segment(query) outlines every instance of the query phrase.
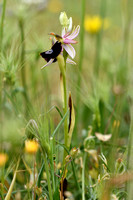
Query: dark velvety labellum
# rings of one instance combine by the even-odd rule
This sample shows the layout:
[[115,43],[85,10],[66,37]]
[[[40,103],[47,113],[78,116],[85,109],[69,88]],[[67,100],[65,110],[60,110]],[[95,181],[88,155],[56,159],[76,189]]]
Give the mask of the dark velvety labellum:
[[60,54],[62,49],[61,42],[59,42],[57,41],[52,47],[50,50],[40,53],[41,56],[48,62],[51,60],[49,59],[54,59],[53,63],[54,62],[58,61],[57,60],[56,57]]

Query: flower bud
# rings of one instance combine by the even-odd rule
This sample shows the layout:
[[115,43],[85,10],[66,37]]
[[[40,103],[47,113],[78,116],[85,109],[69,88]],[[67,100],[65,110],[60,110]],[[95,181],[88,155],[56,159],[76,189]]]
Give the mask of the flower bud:
[[59,19],[61,24],[63,27],[63,28],[67,28],[67,31],[70,32],[72,28],[72,17],[69,18],[69,20],[65,12],[61,12]]
[[59,19],[62,26],[67,27],[69,23],[68,17],[67,16],[65,12],[61,12]]

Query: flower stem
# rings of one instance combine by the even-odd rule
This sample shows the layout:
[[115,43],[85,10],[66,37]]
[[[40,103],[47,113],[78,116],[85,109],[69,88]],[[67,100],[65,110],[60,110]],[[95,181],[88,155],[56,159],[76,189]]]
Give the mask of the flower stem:
[[128,81],[128,73],[126,72],[128,72],[127,68],[128,70],[129,60],[128,62],[129,54],[130,37],[131,28],[132,14],[132,10],[133,4],[132,0],[127,0],[122,2],[124,3],[122,4],[123,8],[123,14],[124,18],[123,23],[124,27],[123,25],[123,44],[121,56],[119,65],[119,69],[117,77],[118,81],[120,81],[121,84],[126,85]]
[[10,200],[11,198],[11,196],[15,182],[17,174],[18,166],[19,168],[20,159],[19,157],[17,164],[13,177],[12,181],[9,188],[5,198],[5,200]]
[[133,130],[133,104],[131,107],[131,121],[129,135],[128,141],[127,156],[127,167],[126,167],[128,171],[130,169],[132,165],[131,165],[130,161],[131,157],[131,151],[132,153],[131,149],[132,151],[131,147],[132,149],[133,138],[133,134],[132,136]]
[[[131,105],[131,113],[130,111],[131,115],[131,121],[129,135],[128,141],[127,154],[127,164],[126,168],[127,172],[130,170],[132,170],[133,169],[132,165],[133,167],[133,161],[132,157],[133,149],[132,151],[133,139],[133,133],[132,135],[133,131],[133,105]],[[131,181],[131,183],[129,182],[130,183],[126,183],[126,187],[125,188],[126,191],[129,195],[129,199],[133,199],[131,198],[132,196],[132,189],[133,185]]]
[[[81,16],[81,24],[80,28],[81,26],[80,37],[80,51],[79,66],[79,71],[77,85],[79,92],[80,90],[81,84],[81,80],[82,66],[83,60],[84,50],[83,52],[84,48],[84,22],[85,12],[85,8],[86,0],[82,0],[82,4],[81,9],[82,9],[81,13],[82,11]],[[80,94],[81,93],[77,92],[77,107],[76,105],[77,109],[76,120],[75,126],[74,137],[77,143],[77,126],[79,117],[80,109],[79,110],[80,106]]]
[[[63,74],[62,79],[63,77],[63,106],[64,116],[67,112],[67,95],[66,80],[66,74],[67,73]],[[64,142],[66,149],[68,146],[68,128],[67,119],[69,118],[66,117],[64,121]],[[65,165],[65,157],[67,156],[67,152],[64,150],[63,162]]]
[[54,165],[53,154],[54,150],[53,152],[54,146],[54,139],[52,136],[50,139],[50,144],[51,154],[50,158],[51,162],[51,172],[52,180],[53,192],[55,192],[55,184],[54,171]]
[[83,156],[83,160],[82,173],[82,200],[85,200],[85,166],[86,158],[86,154],[85,152]]
[[[67,95],[66,82],[66,73],[63,77],[63,82],[64,96],[64,105],[63,106],[64,114],[66,114],[67,110]],[[64,122],[64,133],[65,145],[67,148],[67,140],[68,136],[67,138],[68,131],[67,118],[66,118]],[[64,152],[66,152],[65,150]]]
[[[100,55],[102,43],[103,31],[103,24],[101,30],[98,34],[96,40],[96,51],[95,55],[94,68],[94,72],[96,76],[97,77],[98,77],[99,71],[100,59]],[[105,17],[107,4],[107,0],[101,0],[101,6],[100,15],[102,19],[102,21]]]
[[[63,106],[64,115],[66,114],[67,110],[67,95],[66,80],[66,62],[63,57],[62,55],[59,55],[57,58],[61,74],[61,84],[63,84]],[[68,146],[68,126],[67,121],[68,117],[66,117],[64,121],[64,142],[66,149]],[[65,158],[67,154],[68,153],[64,150],[63,164],[64,162],[65,164]],[[63,83],[62,82],[63,80]]]
[[25,64],[24,66],[25,60],[25,49],[24,36],[25,38],[24,33],[24,23],[23,19],[19,19],[19,25],[21,36],[21,67],[22,65],[21,74],[22,84],[24,89],[24,93],[25,107],[26,111],[25,112],[27,116],[28,110],[28,104],[29,102],[27,92],[26,79]]
[[[3,5],[1,18],[0,27],[0,54],[2,52],[3,48],[3,41],[2,43],[3,39],[3,35],[4,23],[5,16],[6,6],[6,0],[3,0]],[[0,103],[2,103],[2,85],[1,83],[0,90]],[[0,81],[2,84],[2,75],[0,75]]]
[[21,73],[22,83],[25,90],[26,86],[25,71],[24,63],[25,57],[25,51],[24,36],[24,25],[23,20],[19,20],[19,24],[21,35],[21,46],[22,44],[21,48],[22,46],[21,51],[21,62],[22,66],[23,66],[21,70]]
[[52,190],[50,181],[50,177],[49,168],[46,156],[46,153],[43,151],[44,160],[45,168],[47,176],[47,181],[48,185],[49,195],[50,200],[53,200],[52,195]]
[[36,177],[35,179],[36,173],[36,156],[34,154],[34,200],[36,199],[36,184],[35,186],[36,182]]
[[1,52],[3,47],[2,47],[3,33],[3,29],[5,16],[6,4],[6,0],[3,0],[3,7],[2,12],[1,21],[0,28],[1,26],[0,31],[0,50]]

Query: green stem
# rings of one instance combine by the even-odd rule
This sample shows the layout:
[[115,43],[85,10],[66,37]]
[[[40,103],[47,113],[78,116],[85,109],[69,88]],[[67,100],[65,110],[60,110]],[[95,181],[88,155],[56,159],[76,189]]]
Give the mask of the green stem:
[[[119,136],[120,138],[119,133],[120,133],[119,129],[119,126],[114,126],[112,130],[112,136],[111,140],[112,146],[110,146],[109,158],[108,163],[109,168],[111,173],[113,174],[115,170],[116,153],[117,152],[118,140]],[[119,100],[121,99],[116,99],[116,102],[120,102],[119,103],[115,109],[116,116],[118,116],[118,117],[122,115],[122,108],[123,102]],[[117,119],[116,117],[116,120],[120,120],[120,118]]]
[[127,75],[128,69],[127,71],[128,65],[128,58],[129,54],[128,49],[129,51],[130,34],[131,27],[132,13],[133,1],[131,0],[126,0],[128,1],[124,1],[123,7],[124,11],[123,13],[125,21],[124,25],[123,36],[123,45],[122,52],[120,60],[118,76],[118,81],[120,78],[120,80],[123,85],[126,84],[127,84],[128,78],[127,80],[128,73]]
[[85,166],[86,158],[86,154],[85,152],[83,156],[83,160],[82,173],[82,200],[85,200]]
[[50,181],[50,177],[49,168],[46,156],[46,153],[43,151],[44,160],[45,168],[47,176],[47,181],[48,185],[49,195],[50,200],[53,200],[52,195],[52,190]]
[[[102,28],[100,32],[98,34],[96,40],[96,50],[94,64],[94,72],[97,78],[99,73],[100,59],[100,55],[102,44],[103,30],[103,25]],[[107,0],[101,0],[101,6],[100,15],[102,19],[102,21],[105,17],[107,4]]]
[[[4,22],[5,17],[6,5],[6,0],[3,0],[3,5],[1,18],[0,27],[0,54],[2,52],[3,48],[3,36]],[[2,86],[3,84],[1,84],[0,89],[0,104],[2,104]],[[0,73],[0,82],[2,83],[2,76]]]
[[73,159],[71,163],[72,167],[73,175],[77,189],[79,190],[77,191],[81,191],[81,189],[78,182],[77,178],[76,173],[74,162]]
[[26,87],[26,83],[25,72],[25,68],[24,64],[25,60],[25,50],[24,35],[24,23],[22,19],[20,19],[19,22],[20,31],[21,35],[21,64],[22,66],[21,73],[22,83],[25,90]]
[[54,166],[53,153],[54,143],[54,139],[52,136],[50,139],[50,143],[51,155],[51,159],[50,157],[51,163],[51,170],[52,182],[53,190],[53,194],[55,191],[55,184],[54,171]]
[[[126,5],[127,3],[126,7],[127,5],[127,19],[124,32],[124,39],[125,37],[124,43],[125,43],[123,47],[123,57],[124,55],[124,48],[126,48],[125,53],[127,55],[126,57],[126,61],[128,62],[128,49],[129,42],[130,36],[129,38],[130,34],[131,21],[132,17],[132,11],[133,1],[131,0],[127,0]],[[133,140],[132,142],[133,138],[132,136],[133,128],[133,104],[131,101],[131,106],[130,111],[131,121],[129,135],[128,143],[127,156],[127,170],[129,169],[131,165],[129,164],[130,162],[131,151]],[[129,63],[127,63],[126,62],[126,67],[127,69],[127,64]],[[125,7],[125,3],[123,6]]]
[[25,37],[24,32],[24,23],[23,19],[19,19],[19,25],[21,36],[21,68],[22,66],[21,73],[22,85],[24,89],[24,98],[25,102],[26,116],[28,113],[28,107],[29,101],[27,93],[26,79],[25,64],[25,45],[24,41]]
[[[67,95],[66,80],[66,59],[64,59],[62,55],[59,55],[57,58],[61,74],[61,85],[62,83],[63,85],[63,106],[64,116],[67,112]],[[68,118],[67,115],[64,121],[64,142],[66,149],[68,146],[68,127],[67,120]],[[67,156],[67,152],[64,150],[63,162],[65,165],[65,157]],[[63,77],[63,80],[62,79]],[[62,82],[63,81],[63,83]]]
[[[66,81],[66,75],[67,74],[63,75],[63,84],[64,98],[64,106],[63,104],[64,116],[67,112],[67,96]],[[66,117],[64,121],[64,142],[67,149],[68,146],[68,128],[67,119],[69,118]],[[64,150],[63,164],[65,161],[65,157],[67,156],[67,152]]]
[[10,200],[11,198],[12,193],[15,182],[17,174],[18,166],[19,168],[20,159],[19,157],[17,164],[13,177],[12,181],[8,190],[7,194],[5,198],[5,200]]
[[1,19],[0,30],[0,52],[1,52],[3,48],[2,44],[3,36],[3,29],[5,16],[6,6],[6,0],[3,0],[3,6]]
[[[82,67],[84,52],[84,24],[85,12],[85,8],[86,0],[82,0],[82,4],[81,9],[82,9],[81,18],[80,35],[80,50],[79,65],[79,70],[78,77],[77,86],[79,91],[80,91],[81,83],[81,79]],[[80,107],[80,94],[81,93],[77,92],[77,106],[76,121],[75,126],[74,137],[76,140],[76,144],[77,142],[77,127],[79,119]]]
[[2,196],[2,200],[4,200],[4,176],[5,170],[5,166],[3,166],[0,170],[1,175],[2,173],[1,180],[2,185],[1,188],[0,195]]
[[[64,115],[65,115],[67,111],[67,95],[66,82],[66,76],[67,75],[63,76],[63,82],[64,96],[64,107],[63,105]],[[67,122],[67,117],[64,122],[64,128],[65,138],[64,136],[65,140],[65,145],[67,148],[67,135],[68,131]]]
[[33,194],[34,196],[34,200],[36,199],[36,176],[35,178],[36,172],[35,173],[36,169],[36,158],[35,154],[33,160],[34,164],[33,162],[34,170],[34,190]]
[[82,66],[83,60],[84,50],[83,52],[84,48],[84,25],[85,11],[85,5],[86,1],[84,0],[82,0],[82,9],[81,20],[81,24],[80,39],[80,52],[79,65],[79,69],[78,84],[79,88],[81,83],[81,78],[80,74],[82,71]]
[[131,167],[131,163],[130,162],[132,149],[133,137],[133,133],[132,135],[133,131],[133,104],[131,107],[131,121],[129,135],[128,141],[127,156],[127,167],[126,167],[128,171]]
[[[133,143],[133,105],[131,105],[131,111],[130,113],[131,117],[131,121],[129,135],[128,141],[127,152],[127,163],[126,170],[128,171],[133,169],[133,161],[132,157],[133,151],[132,147]],[[133,196],[132,189],[133,185],[132,182],[127,183],[129,182],[127,182],[125,188],[125,190],[128,194],[129,199],[132,199],[132,194]]]

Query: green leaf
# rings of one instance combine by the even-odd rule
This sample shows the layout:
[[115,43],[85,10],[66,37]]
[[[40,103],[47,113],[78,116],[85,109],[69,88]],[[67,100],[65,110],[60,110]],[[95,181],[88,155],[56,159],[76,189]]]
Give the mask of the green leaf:
[[55,134],[58,130],[64,121],[69,112],[69,109],[65,114],[62,119],[57,126],[52,135],[53,138]]
[[37,183],[37,186],[40,187],[41,177],[42,179],[44,168],[44,161],[42,165],[42,166],[39,172]]
[[53,200],[60,200],[60,198],[59,187],[57,187],[55,191],[53,196]]

